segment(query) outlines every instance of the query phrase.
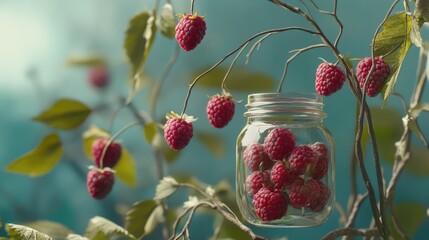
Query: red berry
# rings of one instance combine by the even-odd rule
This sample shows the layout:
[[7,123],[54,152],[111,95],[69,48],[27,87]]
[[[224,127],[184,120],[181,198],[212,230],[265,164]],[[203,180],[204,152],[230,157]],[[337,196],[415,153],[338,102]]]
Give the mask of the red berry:
[[317,92],[321,95],[328,96],[332,94],[341,89],[345,80],[345,76],[343,71],[337,66],[331,63],[321,63],[318,67],[316,73],[315,87]]
[[286,214],[288,205],[287,201],[282,192],[273,191],[269,188],[265,187],[259,190],[254,196],[253,200],[253,204],[256,213],[259,218],[263,221],[270,221],[283,218],[282,217]]
[[295,146],[295,137],[293,133],[289,130],[285,128],[275,128],[269,132],[268,136],[264,139],[264,146],[265,150],[269,156],[273,160],[282,160],[292,151]]
[[319,142],[312,144],[311,147],[316,154],[317,158],[316,162],[312,164],[309,171],[312,178],[315,179],[322,179],[326,174],[328,170],[329,161],[329,157],[327,148],[326,148],[325,144],[321,143],[322,142]]
[[197,15],[185,14],[180,20],[175,29],[176,34],[175,37],[179,44],[185,51],[189,51],[193,49],[200,43],[203,38],[205,34],[206,28],[206,24],[203,17]]
[[103,88],[107,86],[109,82],[109,74],[107,68],[104,66],[100,66],[90,69],[90,71],[88,77],[90,84],[94,87],[99,89]]
[[317,159],[317,155],[316,154],[311,147],[310,147],[306,145],[302,145],[295,148],[294,149],[291,154],[289,158],[289,163],[290,167],[295,173],[299,175],[304,174],[306,170],[308,165],[311,164],[315,163]]
[[[293,207],[298,208],[300,208],[308,206],[314,199],[314,197],[320,195],[320,190],[315,180],[310,180],[306,182],[303,178],[297,178],[291,185],[289,191],[288,191],[290,203]],[[316,194],[318,195],[313,195]]]
[[247,193],[251,196],[252,196],[258,192],[261,188],[266,187],[271,185],[270,178],[270,174],[268,170],[264,170],[266,171],[257,171],[253,172],[247,177],[246,182]]
[[114,184],[114,179],[115,181],[114,175],[112,171],[108,169],[92,169],[88,172],[87,177],[87,188],[90,195],[92,197],[96,199],[102,199],[106,197],[110,192],[111,191]]
[[316,181],[319,187],[320,191],[319,195],[315,195],[313,200],[310,204],[309,207],[312,211],[317,212],[319,212],[323,210],[326,206],[330,197],[331,192],[327,185],[321,181],[319,180]]
[[109,140],[105,138],[100,138],[96,140],[95,140],[92,145],[91,152],[95,162],[96,166],[99,167],[103,168],[105,167],[114,168],[120,159],[122,151],[122,148],[120,144],[116,142],[111,142],[109,146],[107,147],[102,163],[101,160],[102,154],[106,144]]
[[282,189],[286,186],[290,185],[298,176],[289,169],[286,167],[285,163],[281,161],[277,161],[272,168],[270,174],[270,178],[273,184],[275,189]]
[[265,151],[263,145],[258,143],[254,143],[256,144],[251,144],[247,146],[243,153],[243,160],[245,164],[249,167],[251,171],[264,170],[271,168],[274,162],[270,159],[268,155]]
[[185,116],[182,118],[178,115],[174,113],[170,113],[172,114],[167,114],[167,121],[164,127],[164,136],[166,141],[171,148],[175,150],[180,150],[187,146],[193,136],[193,130],[192,119],[187,119],[192,117]]
[[208,117],[208,119],[213,127],[218,128],[222,128],[224,127],[230,122],[233,117],[235,110],[235,104],[232,100],[232,97],[229,95],[216,95],[211,98],[208,103],[206,108],[206,112]]
[[[376,66],[371,76],[368,81],[366,92],[368,96],[373,97],[377,95],[380,91],[385,83],[390,73],[390,68],[388,64],[380,57],[375,57]],[[359,62],[356,68],[356,73],[361,89],[365,88],[364,87],[365,81],[372,66],[372,58],[368,57]]]

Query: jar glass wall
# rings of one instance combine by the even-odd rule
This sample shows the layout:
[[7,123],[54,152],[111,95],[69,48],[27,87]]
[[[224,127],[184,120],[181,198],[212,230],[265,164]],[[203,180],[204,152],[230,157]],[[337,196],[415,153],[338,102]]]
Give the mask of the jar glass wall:
[[334,146],[333,140],[329,132],[323,125],[323,119],[327,116],[323,111],[322,97],[316,94],[302,93],[261,93],[248,95],[247,111],[244,115],[247,119],[247,124],[237,138],[236,159],[236,175],[237,201],[241,213],[248,222],[255,225],[270,227],[302,227],[319,225],[325,221],[331,213],[335,199]]

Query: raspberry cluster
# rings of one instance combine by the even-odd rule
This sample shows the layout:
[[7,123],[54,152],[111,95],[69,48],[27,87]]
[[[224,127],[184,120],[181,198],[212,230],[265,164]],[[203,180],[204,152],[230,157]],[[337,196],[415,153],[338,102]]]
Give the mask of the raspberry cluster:
[[286,128],[277,127],[269,131],[264,140],[264,144],[256,143],[247,145],[243,152],[242,159],[248,170],[249,174],[246,180],[246,190],[248,195],[251,199],[256,215],[263,221],[271,221],[283,218],[287,214],[289,206],[298,209],[305,208],[313,212],[319,212],[324,210],[330,198],[331,192],[326,182],[326,177],[329,166],[329,153],[328,149],[324,143],[319,142],[303,145],[297,145],[295,136],[291,130]]

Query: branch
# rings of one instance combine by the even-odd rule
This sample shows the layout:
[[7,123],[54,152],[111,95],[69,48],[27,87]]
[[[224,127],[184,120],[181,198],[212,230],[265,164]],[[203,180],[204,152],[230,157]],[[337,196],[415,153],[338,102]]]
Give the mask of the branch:
[[348,220],[345,226],[346,228],[350,228],[354,223],[354,221],[357,215],[359,209],[364,200],[368,197],[368,192],[366,192],[366,193],[362,195],[358,195],[353,205],[353,207],[351,211],[350,212]]
[[376,237],[380,236],[379,231],[377,228],[365,229],[345,228],[340,228],[331,232],[324,236],[321,240],[334,240],[342,236],[355,236],[372,237]]

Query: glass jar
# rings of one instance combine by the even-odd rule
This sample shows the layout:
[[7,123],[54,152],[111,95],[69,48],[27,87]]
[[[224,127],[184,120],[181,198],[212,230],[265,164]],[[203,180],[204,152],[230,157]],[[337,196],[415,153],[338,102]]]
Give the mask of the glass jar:
[[248,222],[255,225],[267,227],[303,227],[319,225],[325,221],[332,211],[335,200],[334,143],[332,137],[323,124],[323,119],[327,116],[323,111],[323,98],[317,94],[307,93],[260,93],[248,95],[247,111],[244,115],[247,119],[247,124],[238,136],[236,152],[236,194],[238,205],[241,213]]

